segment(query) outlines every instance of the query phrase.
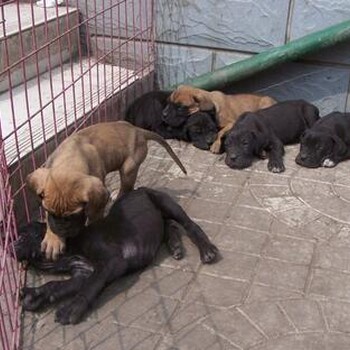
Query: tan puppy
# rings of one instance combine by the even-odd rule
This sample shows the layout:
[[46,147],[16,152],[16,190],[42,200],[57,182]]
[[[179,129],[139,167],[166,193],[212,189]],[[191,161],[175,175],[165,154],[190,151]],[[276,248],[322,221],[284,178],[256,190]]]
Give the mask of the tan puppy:
[[252,94],[245,94],[227,95],[219,91],[214,91],[210,92],[197,88],[186,85],[181,85],[169,96],[169,102],[163,113],[163,120],[171,126],[178,126],[182,120],[199,111],[206,111],[215,110],[217,122],[220,129],[216,140],[212,145],[210,150],[214,153],[219,153],[221,148],[222,137],[230,130],[239,116],[245,112],[254,112],[260,109],[266,108],[273,105],[277,102],[271,97]]
[[147,141],[152,140],[157,142],[165,148],[185,174],[186,170],[171,148],[161,136],[152,132],[138,128],[124,121],[103,123],[88,127],[74,134],[61,143],[57,149],[50,155],[44,167],[38,169],[27,176],[27,182],[30,188],[34,190],[41,199],[43,207],[46,211],[46,216],[48,227],[46,234],[42,242],[42,248],[48,258],[56,259],[65,247],[65,237],[76,234],[87,222],[91,222],[103,216],[103,212],[109,196],[104,184],[105,177],[109,172],[119,170],[121,181],[119,196],[126,192],[133,190],[139,168],[147,154]]

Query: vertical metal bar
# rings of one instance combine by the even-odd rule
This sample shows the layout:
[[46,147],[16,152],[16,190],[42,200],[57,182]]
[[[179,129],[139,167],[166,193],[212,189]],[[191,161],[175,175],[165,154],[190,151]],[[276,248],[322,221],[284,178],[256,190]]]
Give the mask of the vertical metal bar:
[[[114,40],[114,29],[113,12],[113,8],[112,10],[113,4],[112,0],[110,0],[110,9],[111,7],[110,14],[110,21],[111,25],[110,32],[111,50],[110,49],[111,54],[112,74],[111,81],[112,89],[113,94],[115,90],[114,72],[115,68],[114,47],[115,38]],[[115,114],[114,109],[114,104],[113,104],[111,113],[114,114]],[[119,9],[119,4],[118,7]]]
[[[106,104],[107,96],[107,79],[108,79],[106,71],[106,59],[103,59],[101,63],[103,64],[103,75],[104,95],[104,100],[103,98],[104,104],[103,102],[104,108],[104,120],[106,120],[107,116],[107,102]],[[102,3],[102,20],[103,34],[102,32],[103,38],[102,36],[103,44],[103,53],[104,57],[106,57],[105,55],[107,51],[106,48],[106,35],[105,31],[107,30],[105,16],[106,18],[107,14],[105,11],[105,0],[104,0],[100,3]],[[99,122],[101,122],[101,118],[99,113]],[[112,68],[112,76],[113,74],[113,66],[111,66]],[[96,37],[96,46],[97,44],[97,35]],[[112,11],[112,9],[109,10]]]
[[[95,46],[96,52],[98,49],[97,39],[98,33],[98,23],[97,19],[98,15],[97,6],[97,1],[94,1],[94,36]],[[100,59],[98,56],[97,59],[96,72],[97,86],[99,86],[100,78]],[[100,105],[100,92],[98,87],[97,92],[97,104]],[[98,121],[100,121],[100,110],[98,110],[97,115]],[[94,119],[92,121],[94,124],[95,120],[95,114],[91,117]],[[104,13],[102,13],[101,16],[104,16]],[[104,2],[103,0],[102,3]]]

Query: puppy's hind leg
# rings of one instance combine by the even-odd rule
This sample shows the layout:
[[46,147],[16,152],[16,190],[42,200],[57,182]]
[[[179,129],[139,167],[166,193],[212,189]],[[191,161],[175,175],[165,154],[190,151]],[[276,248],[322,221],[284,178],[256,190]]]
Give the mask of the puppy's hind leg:
[[181,228],[177,222],[173,220],[166,220],[165,225],[165,238],[167,247],[170,253],[175,260],[179,260],[183,258],[184,256],[184,247],[181,239],[180,232]]
[[162,211],[162,215],[167,219],[171,219],[183,226],[187,234],[191,240],[197,247],[199,250],[202,263],[211,263],[215,261],[218,255],[218,250],[215,245],[211,243],[208,237],[202,229],[193,221],[189,217],[179,204],[177,204],[168,194],[147,188],[143,188],[150,197],[155,205]]

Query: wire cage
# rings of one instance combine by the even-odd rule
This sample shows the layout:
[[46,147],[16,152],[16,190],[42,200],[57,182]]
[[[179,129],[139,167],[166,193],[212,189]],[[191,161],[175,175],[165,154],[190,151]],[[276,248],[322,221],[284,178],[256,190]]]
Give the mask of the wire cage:
[[44,163],[48,156],[64,138],[79,129],[98,122],[122,119],[126,107],[139,95],[153,88],[154,80],[154,31],[153,0],[68,0],[58,6],[52,0],[32,1],[2,1],[0,3],[0,197],[0,342],[3,350],[19,348],[21,309],[18,300],[19,291],[25,280],[25,272],[15,259],[12,244],[17,235],[17,227],[40,215],[37,202],[27,190],[25,183],[26,175]]

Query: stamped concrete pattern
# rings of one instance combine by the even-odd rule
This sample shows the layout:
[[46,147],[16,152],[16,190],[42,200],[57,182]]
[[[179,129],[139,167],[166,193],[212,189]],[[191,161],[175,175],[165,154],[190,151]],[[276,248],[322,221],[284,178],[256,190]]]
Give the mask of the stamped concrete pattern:
[[[164,190],[171,194],[201,226],[220,249],[222,258],[214,265],[201,265],[196,249],[185,236],[186,256],[182,261],[174,261],[163,247],[154,264],[142,272],[124,278],[108,287],[93,306],[93,311],[77,326],[63,326],[54,323],[54,310],[48,309],[39,314],[26,313],[24,317],[23,336],[23,349],[123,349],[161,350],[172,349],[296,350],[348,350],[350,346],[350,197],[349,162],[345,162],[332,169],[303,169],[294,163],[297,146],[288,147],[285,158],[286,170],[284,174],[272,174],[267,171],[266,161],[258,161],[249,169],[241,171],[232,170],[225,166],[222,156],[217,156],[173,140],[171,144],[188,169],[188,176],[184,176],[162,148],[153,145],[139,175],[138,184]],[[28,285],[38,284],[53,278],[30,272],[28,279]],[[115,198],[117,190],[116,174],[111,174],[107,181]]]

